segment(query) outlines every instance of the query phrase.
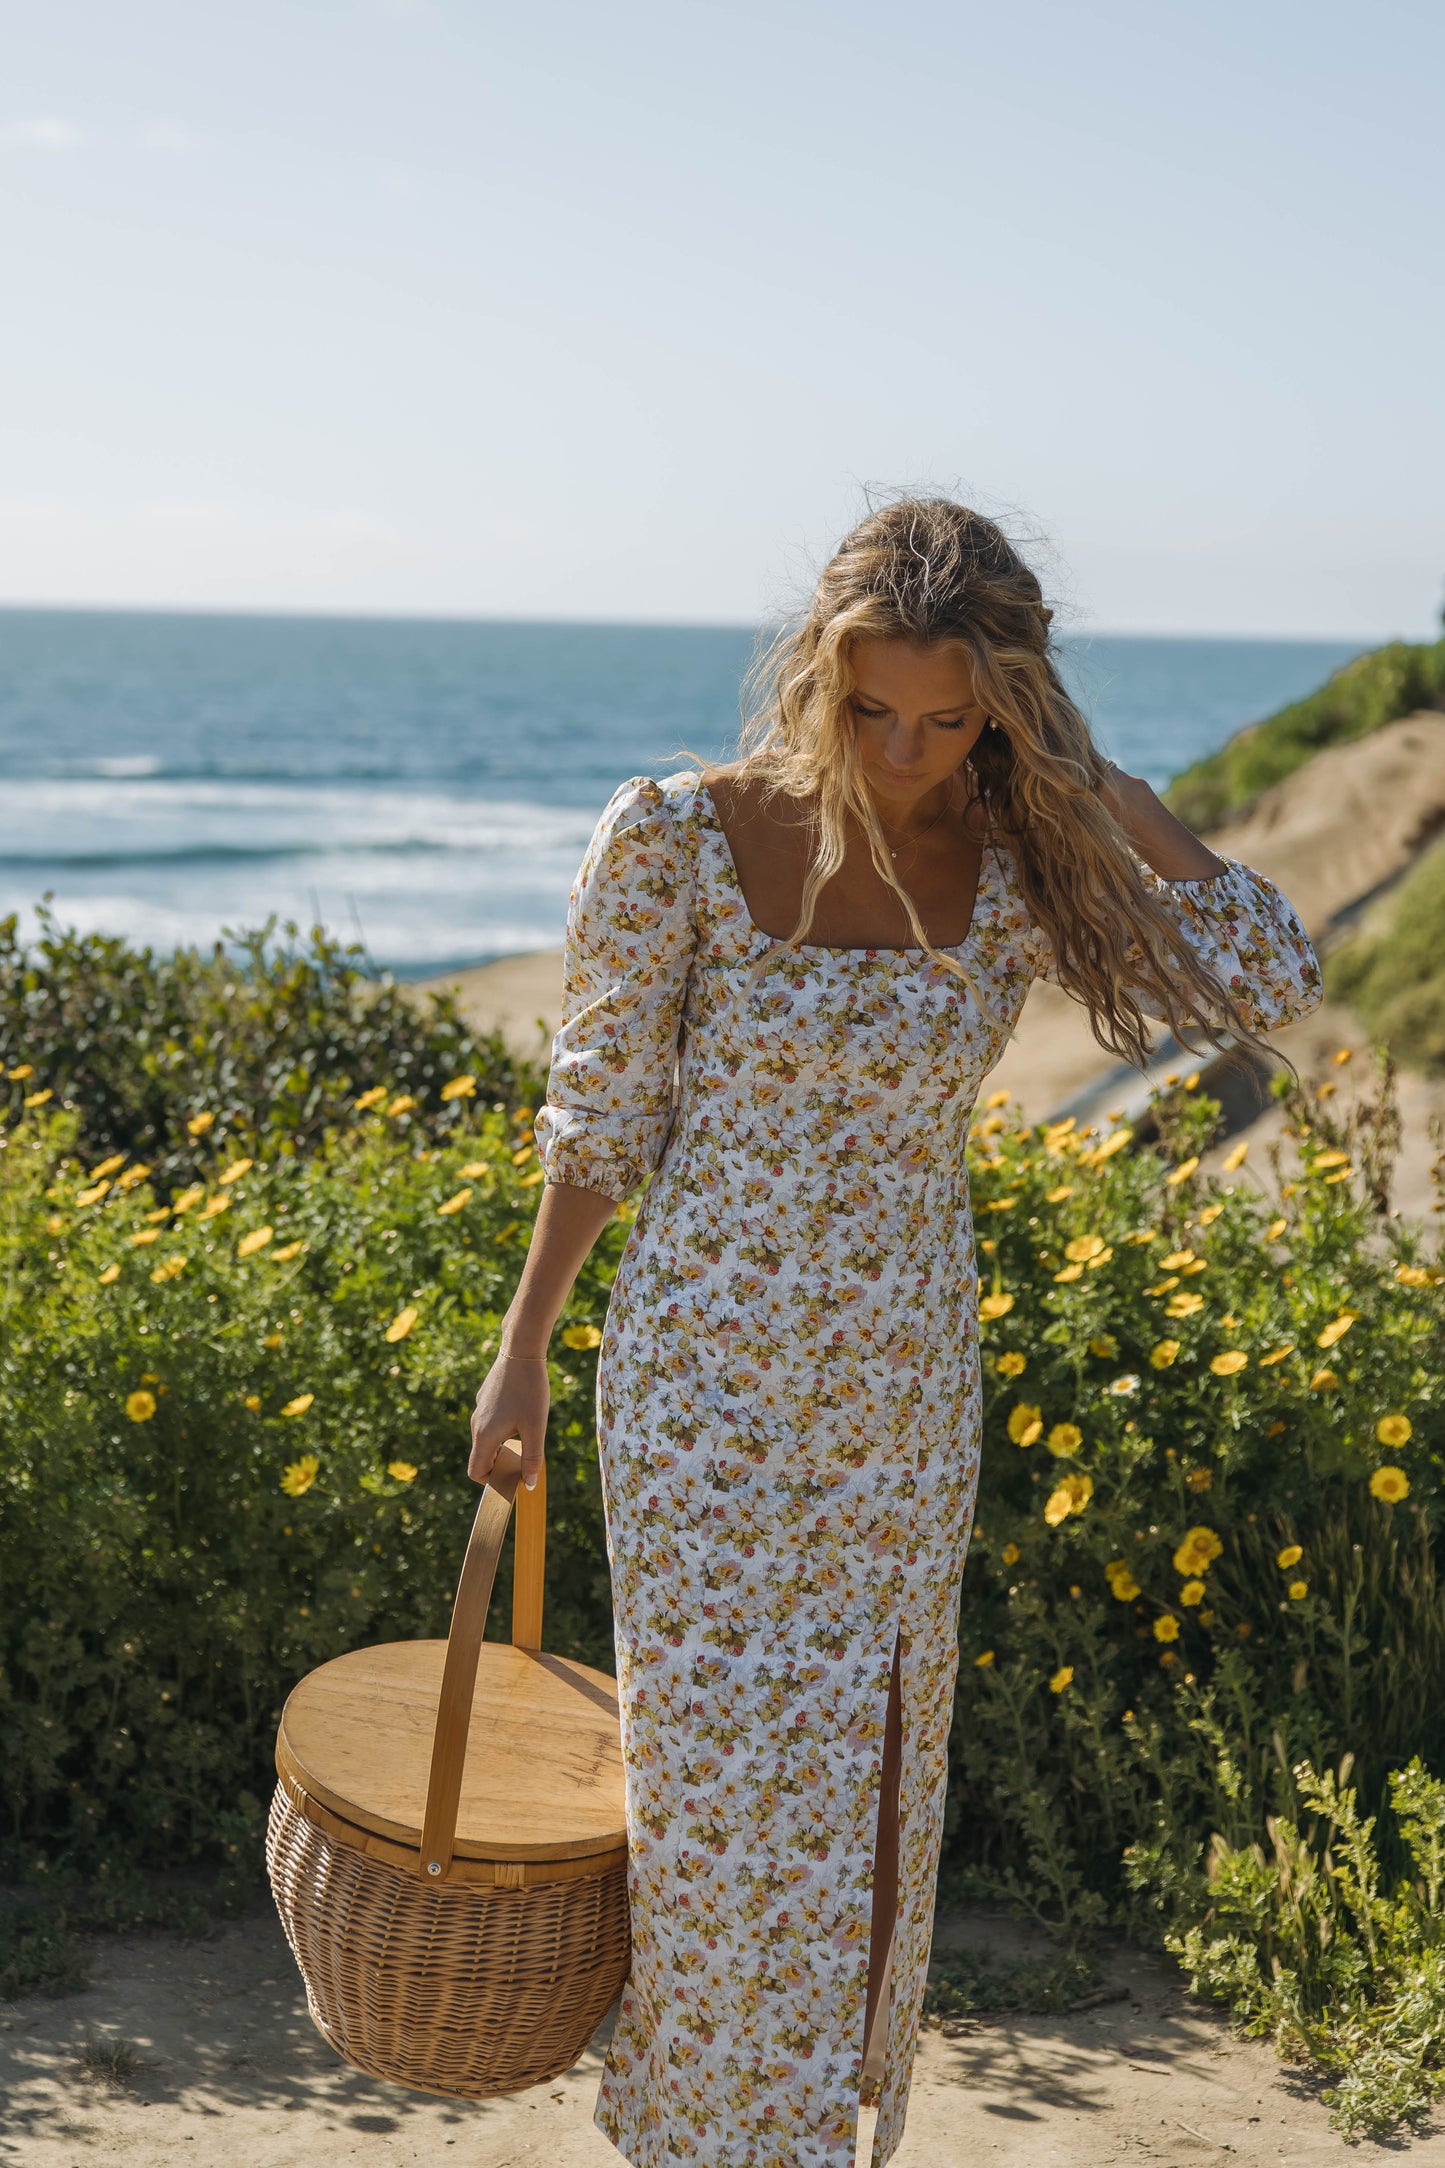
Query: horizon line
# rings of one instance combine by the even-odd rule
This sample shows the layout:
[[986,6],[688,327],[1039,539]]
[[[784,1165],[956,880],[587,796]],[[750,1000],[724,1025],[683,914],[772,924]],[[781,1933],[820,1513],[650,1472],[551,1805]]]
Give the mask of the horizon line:
[[[538,612],[504,614],[413,609],[354,607],[313,608],[293,605],[36,601],[0,599],[0,617],[27,615],[98,617],[455,626],[528,626],[579,629],[654,631],[733,631],[757,634],[771,621],[764,619],[687,617],[569,616]],[[1258,631],[1140,628],[1099,623],[1060,624],[1056,613],[1057,639],[1087,638],[1374,647],[1398,640],[1417,645],[1417,637],[1398,629],[1388,632]]]

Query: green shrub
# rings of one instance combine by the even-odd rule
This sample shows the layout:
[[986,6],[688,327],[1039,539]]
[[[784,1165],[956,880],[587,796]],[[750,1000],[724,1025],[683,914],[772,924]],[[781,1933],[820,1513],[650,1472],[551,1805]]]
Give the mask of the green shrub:
[[1436,845],[1415,864],[1393,898],[1383,930],[1375,935],[1356,935],[1331,952],[1325,960],[1325,986],[1330,998],[1351,1004],[1372,1038],[1388,1046],[1402,1062],[1436,1074],[1445,1072],[1445,845]]
[[1425,646],[1394,642],[1364,654],[1342,667],[1316,692],[1236,734],[1220,750],[1186,769],[1170,786],[1165,798],[1179,817],[1196,830],[1211,828],[1248,805],[1261,791],[1299,769],[1321,748],[1367,736],[1394,720],[1421,709],[1445,707],[1445,639]]
[[440,1085],[462,1072],[474,1075],[482,1101],[514,1105],[535,1094],[541,1081],[509,1056],[499,1037],[477,1035],[446,996],[419,1001],[387,976],[368,977],[356,946],[342,946],[316,927],[301,947],[293,924],[282,929],[291,946],[273,946],[273,924],[206,955],[190,948],[159,956],[113,937],[67,931],[42,905],[40,940],[23,946],[15,916],[0,922],[0,1119],[17,1120],[35,1091],[74,1105],[79,1117],[77,1149],[95,1162],[119,1152],[149,1163],[159,1179],[179,1184],[195,1180],[219,1147],[233,1146],[296,1154],[314,1148],[360,1092],[381,1082],[424,1103],[422,1125],[443,1142],[459,1111],[438,1097]]
[[[1329,2067],[1336,2019],[1354,2042],[1336,2113],[1347,2128],[1409,2113],[1436,2081],[1445,1997],[1424,1973],[1416,2017],[1398,2018],[1403,1970],[1377,1961],[1348,1975],[1317,1966],[1284,2015],[1269,1957],[1287,1936],[1307,1853],[1346,1961],[1361,1932],[1314,1771],[1349,1771],[1389,1904],[1412,1868],[1416,1806],[1392,1807],[1392,1778],[1410,1763],[1445,1772],[1445,1613],[1437,1574],[1445,1426],[1445,1280],[1415,1228],[1381,1213],[1394,1126],[1388,1100],[1289,1100],[1292,1158],[1276,1205],[1232,1157],[1222,1183],[1197,1164],[1216,1109],[1184,1085],[1154,1104],[1162,1150],[1140,1150],[1125,1128],[1022,1127],[1001,1103],[981,1109],[970,1143],[971,1187],[980,1251],[985,1434],[979,1516],[965,1579],[947,1842],[949,1880],[1012,1899],[1073,1938],[1109,1919],[1181,1950],[1206,1991]],[[193,1857],[253,1864],[280,1701],[300,1674],[351,1645],[442,1632],[475,1491],[464,1475],[467,1415],[523,1260],[539,1189],[528,1111],[449,1101],[450,1134],[388,1093],[298,1155],[242,1153],[177,1191],[77,1155],[77,1114],[34,1108],[0,1148],[0,1799],[14,1859],[151,1865]],[[547,1643],[606,1666],[612,1637],[594,1434],[595,1350],[631,1207],[609,1221],[553,1342]],[[505,1573],[491,1630],[507,1631]]]
[[[74,1157],[75,1117],[40,1110],[0,1150],[0,1693],[0,1805],[12,1842],[97,1858],[173,1864],[202,1851],[223,1859],[252,1844],[281,1702],[295,1680],[323,1659],[365,1641],[443,1634],[476,1489],[466,1479],[467,1418],[525,1254],[539,1174],[526,1132],[502,1113],[469,1114],[451,1143],[429,1147],[405,1116],[368,1111],[303,1159],[228,1163],[164,1203],[149,1184],[101,1179]],[[592,1427],[596,1339],[624,1228],[614,1220],[584,1270],[553,1348],[548,1639],[610,1668],[610,1616]],[[508,1590],[502,1575],[492,1629],[505,1634]]]

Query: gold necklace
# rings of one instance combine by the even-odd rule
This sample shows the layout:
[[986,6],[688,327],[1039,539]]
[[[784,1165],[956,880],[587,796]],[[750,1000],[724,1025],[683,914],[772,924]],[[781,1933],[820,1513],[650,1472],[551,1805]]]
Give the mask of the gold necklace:
[[939,814],[931,821],[913,835],[904,839],[897,848],[890,847],[889,852],[890,858],[896,859],[899,850],[914,843],[940,821],[950,809],[949,803],[945,803]]

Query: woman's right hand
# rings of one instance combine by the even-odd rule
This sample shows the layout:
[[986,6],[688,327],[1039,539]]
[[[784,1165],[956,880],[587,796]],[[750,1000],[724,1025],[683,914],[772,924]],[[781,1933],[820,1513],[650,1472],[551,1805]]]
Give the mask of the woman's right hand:
[[520,1443],[524,1486],[533,1489],[542,1470],[550,1394],[546,1359],[518,1358],[499,1353],[478,1392],[470,1426],[472,1443],[468,1466],[469,1477],[480,1484],[486,1481],[502,1445],[512,1438]]

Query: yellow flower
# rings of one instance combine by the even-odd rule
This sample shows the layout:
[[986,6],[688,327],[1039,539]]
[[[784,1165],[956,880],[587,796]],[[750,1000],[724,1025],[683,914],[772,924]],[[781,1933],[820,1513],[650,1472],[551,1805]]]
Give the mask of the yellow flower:
[[582,1323],[566,1327],[561,1336],[564,1345],[570,1349],[583,1350],[594,1348],[601,1344],[602,1334],[596,1324]]
[[1315,1373],[1310,1380],[1310,1390],[1323,1392],[1336,1389],[1339,1383],[1338,1376],[1332,1369],[1322,1368]]
[[263,1346],[269,1350],[279,1349],[282,1345],[283,1335],[278,1331],[266,1336],[263,1341]]
[[204,1185],[194,1185],[181,1192],[173,1201],[171,1209],[175,1215],[181,1215],[193,1208],[205,1195]]
[[1065,1247],[1065,1255],[1070,1261],[1085,1262],[1099,1254],[1105,1247],[1102,1237],[1097,1234],[1089,1234],[1072,1239]]
[[1275,1349],[1260,1358],[1260,1367],[1267,1367],[1275,1365],[1286,1359],[1288,1355],[1294,1351],[1294,1344],[1290,1343]]
[[1178,1599],[1182,1606],[1189,1607],[1197,1606],[1201,1603],[1206,1592],[1203,1580],[1195,1578],[1184,1582],[1180,1589]]
[[1056,1283],[1068,1283],[1081,1278],[1085,1269],[1083,1263],[1077,1262],[1067,1265],[1052,1276]]
[[1219,1376],[1227,1376],[1236,1374],[1248,1365],[1248,1354],[1238,1350],[1230,1350],[1219,1353],[1212,1358],[1209,1366],[1212,1373]]
[[1277,1564],[1281,1570],[1285,1570],[1298,1563],[1303,1554],[1302,1546],[1295,1544],[1283,1547],[1277,1554]]
[[1027,1366],[1027,1357],[1019,1350],[1006,1350],[996,1358],[994,1367],[997,1374],[1007,1378],[1013,1378],[1023,1374]]
[[992,1664],[995,1659],[995,1653],[993,1649],[987,1649],[979,1654],[975,1659],[975,1665],[981,1668]]
[[1194,1174],[1200,1163],[1198,1156],[1194,1156],[1185,1160],[1165,1178],[1166,1186],[1177,1186]]
[[23,1098],[23,1106],[27,1109],[34,1109],[47,1103],[53,1096],[53,1091],[50,1087],[33,1092]]
[[1308,1592],[1308,1584],[1302,1580],[1296,1580],[1288,1585],[1287,1592],[1288,1597],[1293,1600],[1301,1600]]
[[278,1263],[290,1261],[303,1252],[306,1247],[305,1241],[296,1240],[271,1251],[271,1261]]
[[1376,1427],[1376,1439],[1388,1448],[1399,1448],[1407,1444],[1413,1433],[1413,1426],[1409,1418],[1401,1414],[1390,1414],[1381,1418]]
[[1071,1473],[1051,1494],[1044,1507],[1044,1518],[1049,1526],[1059,1526],[1070,1514],[1082,1512],[1093,1494],[1094,1487],[1091,1477],[1084,1473]]
[[1281,1217],[1275,1219],[1265,1231],[1263,1239],[1267,1241],[1275,1241],[1286,1232],[1287,1220]]
[[1010,1291],[986,1295],[980,1302],[978,1308],[979,1317],[984,1321],[996,1320],[1009,1312],[1014,1307],[1015,1297]]
[[1121,1127],[1113,1132],[1090,1156],[1095,1164],[1100,1164],[1124,1149],[1133,1138],[1133,1130],[1128,1127]]
[[401,1094],[390,1101],[385,1110],[388,1117],[395,1117],[414,1110],[418,1103],[413,1095]]
[[1213,1472],[1207,1468],[1199,1468],[1190,1471],[1185,1478],[1189,1489],[1197,1493],[1208,1492],[1213,1486]]
[[456,1193],[437,1207],[438,1216],[452,1216],[461,1212],[472,1197],[473,1191],[469,1186]]
[[1161,1268],[1167,1271],[1175,1271],[1195,1261],[1195,1254],[1192,1249],[1187,1248],[1169,1253],[1161,1261]]
[[1182,1343],[1173,1339],[1162,1339],[1151,1349],[1150,1358],[1151,1367],[1161,1369],[1172,1366],[1179,1354]]
[[1408,1495],[1409,1487],[1408,1478],[1403,1470],[1394,1466],[1383,1466],[1375,1471],[1370,1478],[1369,1489],[1376,1498],[1393,1504],[1402,1500]]
[[1114,1357],[1118,1352],[1118,1343],[1112,1334],[1106,1334],[1092,1337],[1088,1344],[1090,1353],[1102,1359]]
[[988,1201],[987,1209],[996,1212],[1001,1212],[1013,1209],[1018,1204],[1018,1199],[1015,1194]]
[[1010,1541],[1003,1548],[1000,1554],[1002,1562],[1006,1565],[1011,1566],[1017,1562],[1021,1555],[1018,1545]]
[[409,1483],[415,1480],[419,1470],[414,1464],[398,1459],[387,1464],[387,1475],[400,1483]]
[[523,1144],[513,1152],[511,1156],[512,1164],[517,1167],[523,1166],[533,1155],[534,1146],[530,1142]]
[[188,1119],[186,1126],[188,1134],[194,1139],[206,1133],[214,1124],[216,1117],[213,1111],[204,1111]]
[[1221,1163],[1224,1172],[1236,1172],[1244,1163],[1249,1149],[1248,1141],[1244,1140],[1234,1147]]
[[170,1258],[153,1269],[150,1276],[153,1282],[163,1284],[179,1276],[188,1264],[188,1258],[184,1255],[177,1255]]
[[1057,1204],[1067,1200],[1075,1193],[1073,1185],[1059,1185],[1045,1195],[1045,1202],[1052,1204]]
[[1007,1423],[1008,1436],[1016,1444],[1022,1446],[1032,1445],[1043,1431],[1041,1407],[1019,1402],[1010,1412]]
[[398,1343],[410,1334],[418,1320],[419,1312],[415,1306],[406,1306],[395,1316],[386,1329],[384,1337],[387,1343]]
[[1184,1319],[1197,1313],[1203,1306],[1203,1298],[1197,1294],[1189,1292],[1182,1292],[1171,1296],[1166,1306],[1165,1314],[1172,1319]]
[[252,1394],[245,1397],[244,1404],[248,1411],[255,1413],[260,1411],[262,1403],[260,1395]]
[[157,1400],[149,1390],[139,1389],[131,1392],[127,1397],[125,1403],[125,1412],[132,1421],[138,1423],[151,1419],[157,1411]]
[[1399,1284],[1412,1287],[1423,1287],[1438,1284],[1443,1275],[1427,1267],[1401,1264],[1396,1267],[1394,1276]]
[[1331,1150],[1316,1156],[1311,1163],[1311,1171],[1316,1172],[1349,1165],[1349,1155],[1341,1150]]
[[1074,1676],[1074,1667],[1065,1665],[1059,1668],[1050,1678],[1048,1683],[1051,1692],[1058,1694],[1064,1691],[1070,1684]]
[[139,1163],[129,1168],[117,1178],[116,1186],[119,1190],[128,1191],[145,1180],[151,1170],[147,1163]]
[[111,1186],[109,1180],[102,1180],[91,1186],[77,1192],[75,1201],[78,1206],[87,1206],[98,1201],[107,1194]]
[[237,1253],[239,1258],[246,1258],[255,1254],[266,1247],[273,1240],[273,1230],[269,1225],[253,1230],[242,1238],[238,1245]]
[[232,1162],[220,1173],[218,1180],[221,1185],[230,1185],[241,1179],[253,1166],[255,1162],[247,1157]]
[[280,1487],[289,1496],[298,1497],[305,1493],[313,1484],[319,1471],[319,1457],[313,1454],[308,1454],[286,1467],[280,1479]]
[[996,1090],[985,1099],[984,1104],[987,1110],[992,1111],[1008,1103],[1011,1093],[1006,1089],[1001,1088]]
[[461,1167],[460,1172],[463,1178],[470,1181],[480,1179],[490,1171],[488,1162],[484,1160],[470,1162]]
[[25,1062],[14,1065],[9,1071],[9,1076],[11,1080],[17,1081],[25,1079],[34,1073],[32,1064]]
[[119,1263],[112,1263],[98,1275],[99,1283],[104,1286],[112,1285],[119,1279],[121,1269]]
[[389,1086],[377,1086],[369,1089],[357,1097],[353,1102],[354,1111],[364,1112],[380,1105],[389,1095]]
[[294,1398],[282,1407],[280,1412],[283,1417],[292,1418],[303,1414],[313,1405],[315,1397],[314,1393],[305,1393]]
[[1218,1535],[1208,1527],[1198,1526],[1189,1529],[1173,1556],[1174,1567],[1182,1575],[1191,1576],[1203,1573],[1222,1552],[1224,1547]]
[[1316,1335],[1316,1344],[1322,1348],[1329,1348],[1335,1345],[1349,1330],[1355,1320],[1356,1313],[1343,1311]]
[[1136,1599],[1141,1591],[1125,1560],[1109,1561],[1104,1570],[1111,1592],[1118,1601],[1129,1603]]
[[1154,1620],[1152,1631],[1154,1638],[1161,1642],[1171,1642],[1177,1639],[1180,1631],[1180,1622],[1171,1614],[1166,1613]]
[[126,1154],[120,1153],[109,1157],[92,1170],[90,1179],[93,1184],[107,1177],[114,1176],[124,1164]]
[[462,1074],[451,1079],[441,1088],[440,1097],[443,1102],[449,1102],[457,1099],[474,1097],[477,1089],[475,1076],[471,1074]]
[[1068,1457],[1074,1454],[1082,1443],[1083,1435],[1080,1427],[1071,1422],[1061,1422],[1052,1426],[1045,1441],[1049,1452],[1056,1457]]

